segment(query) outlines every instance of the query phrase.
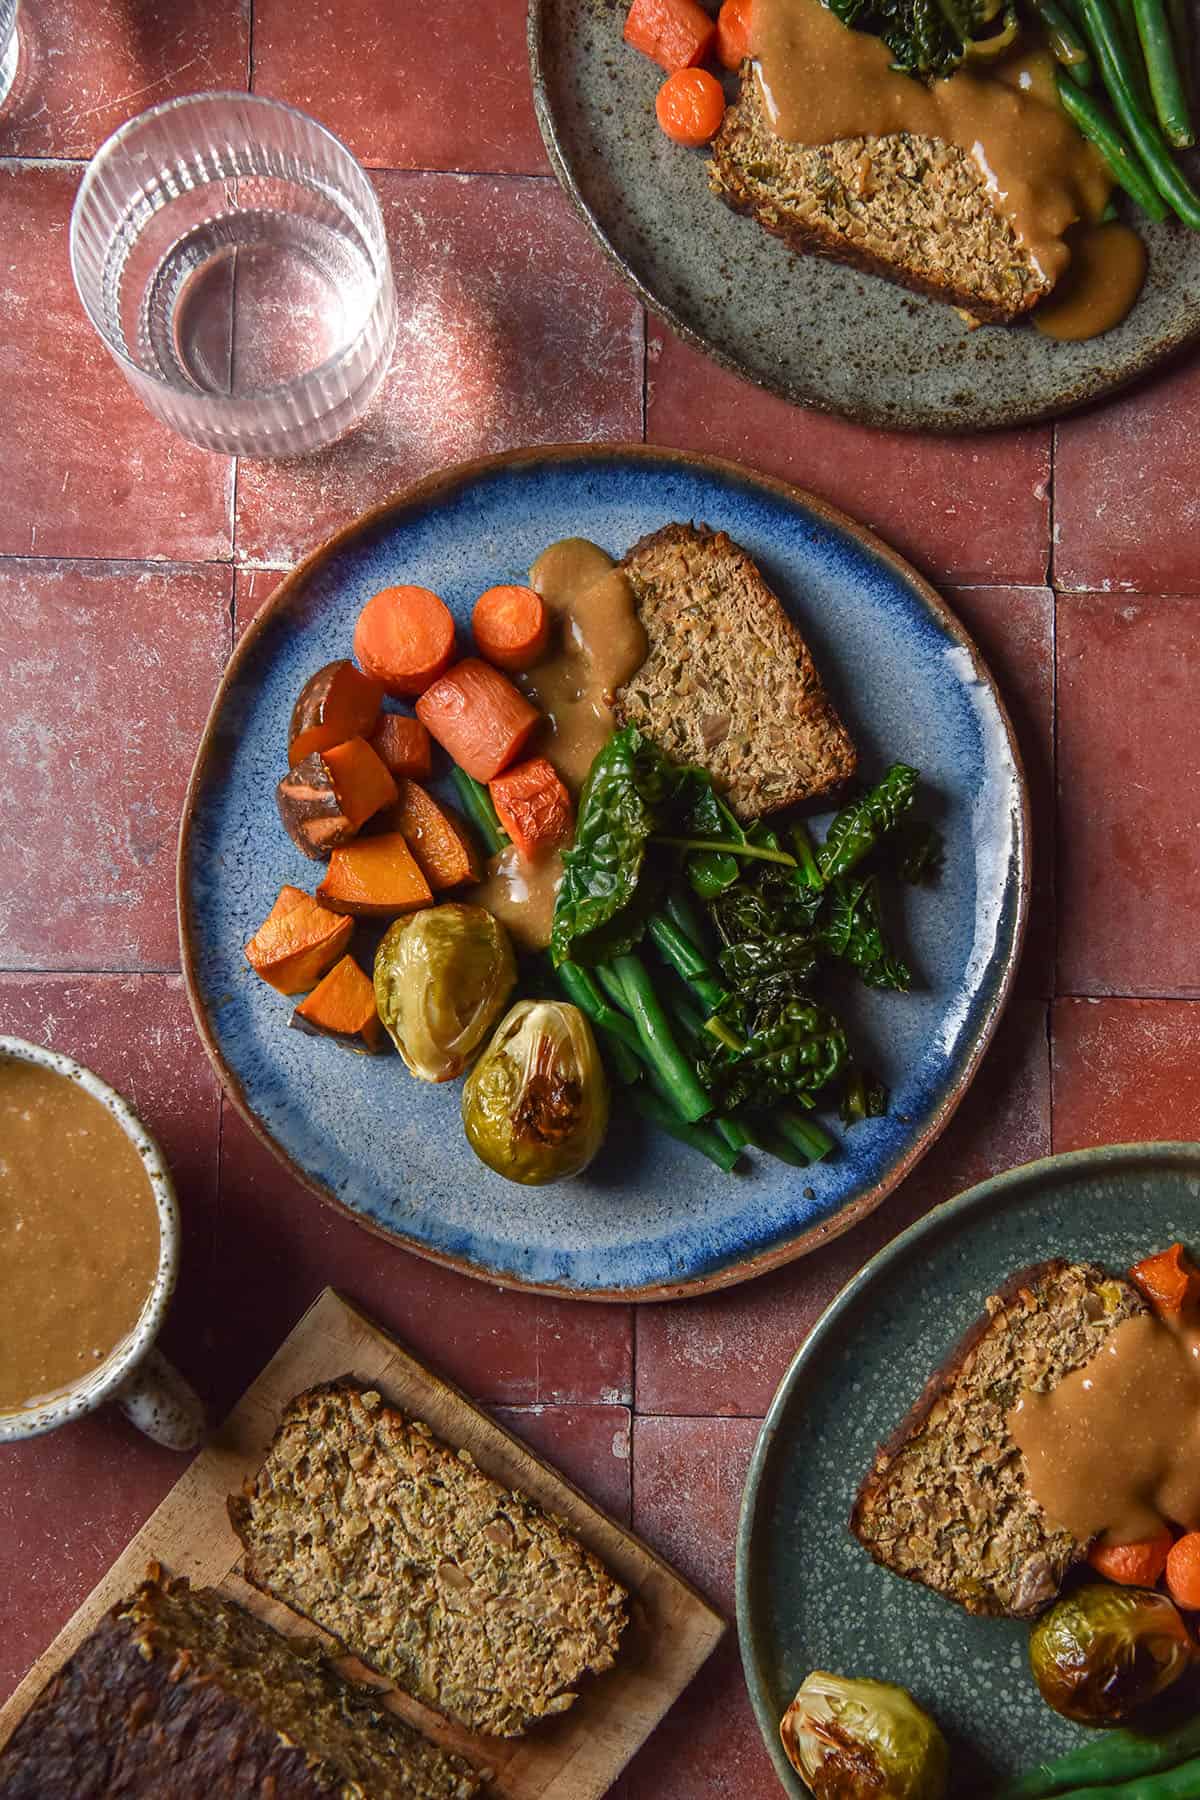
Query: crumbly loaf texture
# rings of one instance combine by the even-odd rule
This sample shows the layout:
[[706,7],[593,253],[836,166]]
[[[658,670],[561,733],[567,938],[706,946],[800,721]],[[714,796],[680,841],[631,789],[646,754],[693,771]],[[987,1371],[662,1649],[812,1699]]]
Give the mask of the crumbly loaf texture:
[[856,749],[827,696],[807,646],[749,556],[725,533],[690,524],[672,524],[640,540],[621,563],[630,580],[650,647],[645,662],[615,698],[618,722],[638,726],[673,761],[705,767],[737,816],[745,822],[832,789],[854,774]]
[[231,1519],[246,1548],[245,1576],[334,1634],[352,1652],[421,1700],[475,1730],[505,1737],[519,1736],[538,1720],[567,1710],[582,1676],[611,1667],[626,1620],[626,1593],[568,1530],[529,1499],[485,1477],[466,1451],[447,1448],[427,1428],[347,1380],[308,1390],[291,1402],[259,1473],[229,1505]]
[[1111,1329],[1147,1308],[1134,1287],[1091,1264],[1069,1264],[1060,1258],[1017,1273],[987,1303],[986,1312],[928,1383],[919,1401],[878,1454],[859,1490],[851,1515],[850,1529],[877,1562],[958,1602],[971,1613],[1033,1618],[1055,1597],[1069,1568],[1086,1554],[1087,1544],[1051,1524],[1027,1487],[1023,1456],[1007,1430],[1007,1415],[1025,1388],[1044,1393],[1092,1358]]
[[981,168],[969,153],[944,141],[903,133],[848,139],[815,148],[789,144],[774,135],[766,118],[759,82],[746,64],[737,101],[728,110],[713,145],[708,177],[711,190],[736,210],[752,216],[796,250],[825,255],[969,311],[976,319],[1010,323],[1044,298],[1053,285],[1037,267],[989,195]]
[[280,1800],[469,1800],[481,1790],[482,1779],[462,1761],[431,1744],[378,1706],[370,1688],[344,1681],[315,1646],[293,1643],[214,1591],[155,1579],[115,1606],[47,1686],[0,1756],[0,1795],[5,1800],[243,1800],[249,1795]]

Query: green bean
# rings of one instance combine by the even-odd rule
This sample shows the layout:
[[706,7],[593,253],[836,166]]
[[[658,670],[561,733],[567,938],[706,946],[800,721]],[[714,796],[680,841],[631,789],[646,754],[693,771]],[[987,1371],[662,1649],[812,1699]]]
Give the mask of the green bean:
[[1089,94],[1084,94],[1059,71],[1056,75],[1057,90],[1064,110],[1082,132],[1099,150],[1115,180],[1150,217],[1160,221],[1166,217],[1167,209],[1144,169],[1099,103]]
[[1200,1758],[1194,1758],[1165,1771],[1149,1773],[1129,1781],[1113,1784],[1102,1781],[1095,1784],[1066,1790],[1060,1800],[1196,1800],[1200,1792]]
[[624,985],[611,966],[607,964],[600,964],[592,971],[599,986],[615,1007],[632,1018],[632,1009]]
[[784,1108],[772,1115],[772,1122],[779,1133],[806,1156],[809,1161],[820,1161],[834,1148],[834,1141],[816,1123],[804,1119],[793,1110]]
[[685,1122],[678,1117],[669,1103],[653,1090],[640,1086],[632,1089],[629,1096],[631,1102],[642,1115],[669,1135],[699,1151],[726,1173],[732,1170],[740,1154],[715,1131],[703,1125]]
[[714,1115],[712,1122],[714,1128],[729,1146],[738,1152],[750,1143],[750,1137],[743,1125],[736,1117],[725,1115]]
[[1139,39],[1133,0],[1114,0],[1114,14],[1118,29],[1118,37],[1125,50],[1123,61],[1127,80],[1132,94],[1145,112],[1150,113],[1153,104]]
[[1032,0],[1033,8],[1044,24],[1049,45],[1055,57],[1078,86],[1090,87],[1094,74],[1088,50],[1074,21],[1056,0]]
[[635,1027],[624,1013],[619,1013],[607,1003],[588,970],[566,961],[555,971],[566,995],[603,1034],[609,1050],[615,1073],[627,1085],[638,1078],[642,1063],[641,1042]]
[[630,1011],[643,1043],[670,1089],[679,1111],[689,1123],[701,1119],[712,1110],[711,1098],[700,1084],[694,1066],[679,1048],[646,969],[637,956],[627,954],[613,960],[611,967],[624,989]]
[[671,888],[665,900],[663,909],[670,920],[699,951],[707,956],[710,949],[710,936],[707,925],[689,896],[679,888]]
[[662,956],[687,982],[710,1013],[716,1010],[727,997],[727,991],[711,971],[704,955],[689,936],[685,935],[673,921],[662,913],[656,913],[650,919],[648,929],[651,939]]
[[1170,144],[1178,148],[1190,147],[1195,141],[1188,103],[1172,38],[1172,30],[1164,0],[1133,0],[1134,14],[1157,118]]
[[1123,1729],[1111,1731],[1084,1744],[1053,1761],[1043,1763],[1004,1789],[996,1800],[1049,1800],[1083,1784],[1114,1783],[1172,1768],[1200,1753],[1200,1713],[1169,1731],[1152,1736]]
[[510,840],[502,828],[489,792],[483,785],[470,776],[458,764],[451,768],[451,778],[459,799],[468,817],[484,841],[488,854],[492,856],[510,844]]
[[1158,191],[1190,229],[1200,230],[1200,196],[1174,161],[1170,150],[1157,127],[1136,101],[1120,56],[1118,30],[1107,0],[1080,0],[1105,85],[1113,102],[1119,121]]

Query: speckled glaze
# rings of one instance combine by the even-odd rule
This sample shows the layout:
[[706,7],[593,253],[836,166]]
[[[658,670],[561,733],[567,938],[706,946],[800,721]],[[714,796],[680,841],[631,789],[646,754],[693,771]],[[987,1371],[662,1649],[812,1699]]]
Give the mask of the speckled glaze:
[[[315,1190],[410,1249],[505,1283],[594,1298],[665,1298],[739,1280],[814,1247],[877,1205],[935,1139],[961,1097],[1003,1006],[1020,942],[1027,902],[1028,834],[1023,776],[1005,712],[973,645],[936,594],[873,537],[815,499],[732,466],[667,452],[579,447],[510,453],[433,477],[349,528],[289,576],[240,643],[214,705],[185,805],[179,868],[182,958],[197,1021],[221,1078],[249,1122]],[[863,993],[850,1009],[854,1032],[894,1093],[890,1116],[860,1125],[827,1162],[803,1172],[755,1156],[745,1174],[727,1178],[687,1149],[625,1117],[584,1177],[542,1189],[513,1186],[474,1159],[461,1130],[458,1087],[417,1084],[394,1057],[358,1059],[287,1029],[288,1003],[253,975],[241,951],[286,881],[311,889],[316,871],[281,831],[274,799],[294,696],[315,668],[349,652],[356,613],[377,588],[404,580],[438,590],[464,627],[477,594],[493,582],[519,579],[552,540],[583,533],[617,554],[663,523],[694,518],[726,529],[755,556],[796,617],[862,750],[865,771],[905,757],[924,769],[947,841],[946,875],[936,888],[904,894],[904,935],[921,983],[909,997]]]
[[1042,1702],[1028,1670],[1026,1624],[971,1617],[950,1602],[877,1567],[846,1528],[853,1497],[875,1451],[920,1393],[925,1381],[1010,1273],[1053,1255],[1096,1261],[1115,1271],[1178,1239],[1200,1250],[1200,1144],[1170,1143],[1106,1147],[1052,1157],[997,1175],[935,1209],[874,1257],[828,1308],[798,1352],[764,1422],[747,1479],[738,1537],[737,1606],[743,1662],[756,1715],[785,1790],[799,1800],[809,1791],[787,1763],[778,1740],[778,1720],[806,1673],[817,1668],[899,1682],[933,1713],[951,1740],[955,1776],[951,1797],[982,1800],[994,1782],[1086,1739],[1089,1734],[1054,1714]]
[[[136,1148],[152,1188],[159,1223],[160,1249],[158,1270],[134,1330],[100,1367],[75,1387],[14,1413],[0,1413],[0,1444],[38,1436],[95,1409],[111,1397],[124,1402],[126,1385],[136,1382],[149,1358],[177,1279],[179,1255],[179,1217],[173,1182],[159,1146],[126,1101],[90,1070],[61,1054],[18,1038],[0,1035],[0,1056],[41,1066],[75,1083],[107,1109]],[[175,1407],[147,1377],[138,1383],[146,1418],[133,1420],[157,1441],[187,1447],[180,1437],[196,1442],[195,1397],[184,1383]],[[177,1384],[181,1380],[163,1364]]]
[[[683,336],[736,372],[793,401],[878,426],[951,432],[1008,426],[1061,415],[1130,382],[1200,336],[1200,238],[1175,221],[1154,225],[1121,200],[1122,215],[1134,220],[1149,249],[1149,272],[1142,296],[1122,326],[1088,343],[1056,344],[1025,325],[967,330],[953,309],[814,256],[799,256],[748,218],[739,217],[707,191],[706,153],[683,150],[666,139],[655,123],[654,100],[663,72],[620,38],[625,7],[612,0],[529,0],[528,35],[537,116],[555,172],[603,246],[645,301]],[[1200,152],[1183,159],[1196,175]]]

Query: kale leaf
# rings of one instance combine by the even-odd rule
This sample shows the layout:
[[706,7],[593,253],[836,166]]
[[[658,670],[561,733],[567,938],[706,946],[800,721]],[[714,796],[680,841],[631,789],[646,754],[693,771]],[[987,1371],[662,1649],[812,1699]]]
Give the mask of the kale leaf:
[[864,877],[838,876],[829,886],[819,934],[820,944],[832,955],[851,964],[866,984],[877,988],[907,992],[911,986],[911,973],[904,961],[891,953],[884,938],[879,878],[872,875]]
[[835,817],[817,854],[817,864],[822,879],[827,883],[851,870],[871,852],[882,837],[893,831],[914,803],[919,773],[908,765],[898,763],[891,766],[876,786],[841,810]]

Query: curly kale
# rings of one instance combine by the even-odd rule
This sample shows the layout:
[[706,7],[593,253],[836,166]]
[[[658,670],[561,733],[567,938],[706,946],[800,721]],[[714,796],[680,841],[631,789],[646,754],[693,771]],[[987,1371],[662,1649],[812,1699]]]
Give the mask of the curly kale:
[[880,37],[891,51],[895,68],[922,77],[946,75],[988,42],[986,30],[1001,9],[1001,0],[825,0],[833,12],[847,26]]
[[863,877],[839,876],[830,884],[819,933],[819,942],[830,954],[852,965],[866,984],[876,988],[906,991],[911,987],[911,973],[904,961],[890,952],[883,935],[882,907],[878,876]]

